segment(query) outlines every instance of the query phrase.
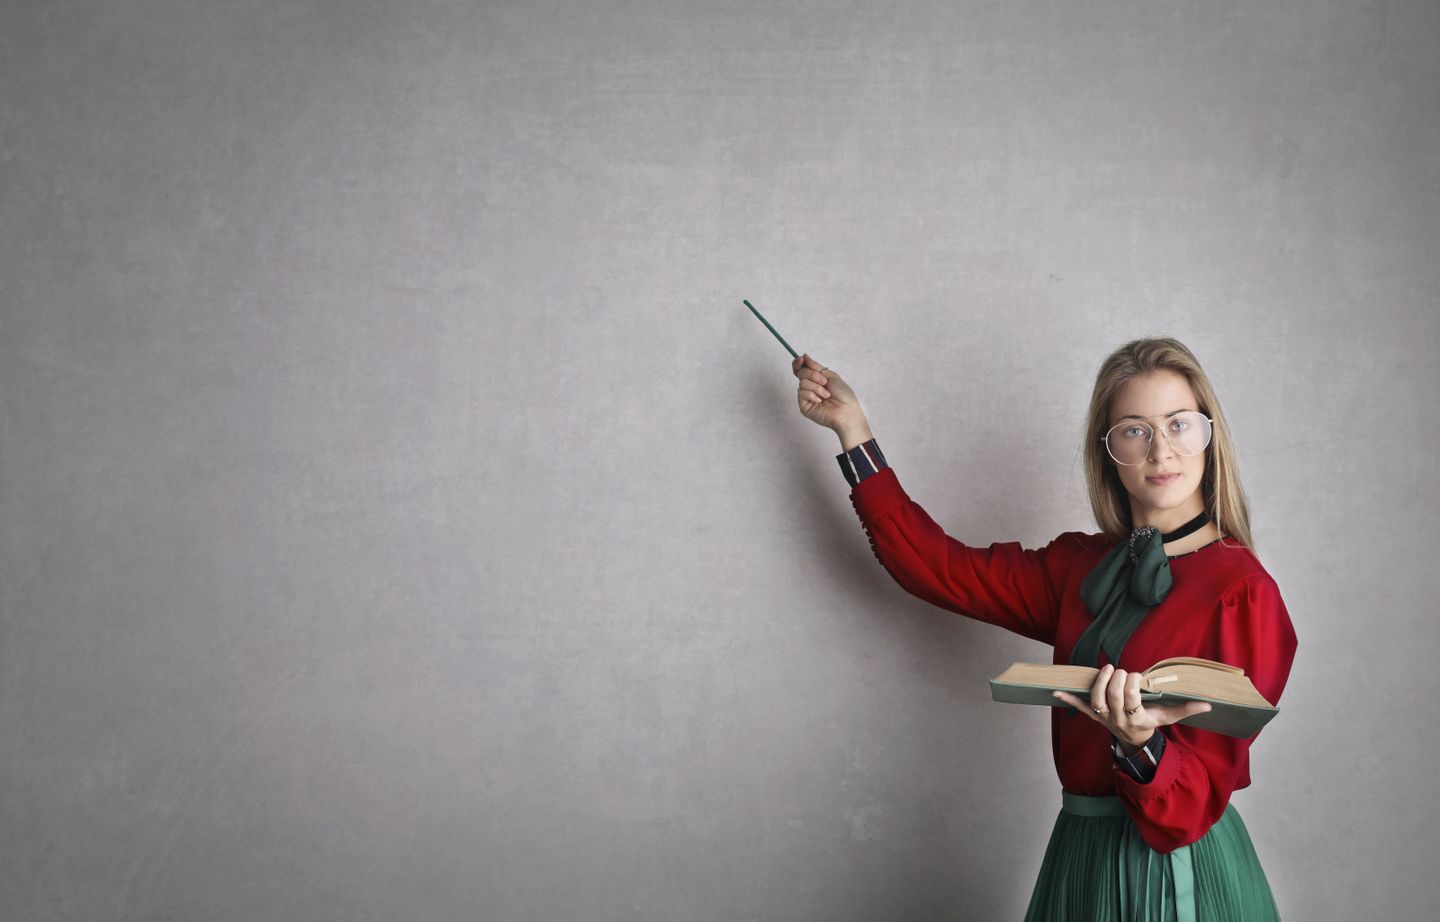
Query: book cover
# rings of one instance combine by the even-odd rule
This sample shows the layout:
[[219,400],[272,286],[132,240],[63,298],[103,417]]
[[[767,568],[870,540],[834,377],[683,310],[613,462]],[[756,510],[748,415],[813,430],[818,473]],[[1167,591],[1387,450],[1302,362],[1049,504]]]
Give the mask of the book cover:
[[[1255,734],[1278,713],[1278,709],[1261,696],[1240,668],[1197,657],[1175,657],[1160,661],[1142,673],[1141,703],[1180,704],[1190,701],[1203,701],[1211,704],[1212,710],[1185,718],[1181,723],[1243,739]],[[1068,704],[1053,697],[1052,691],[1066,691],[1081,697],[1088,697],[1099,670],[1095,667],[1047,664],[1016,663],[990,681],[993,700],[1001,702],[1070,708]]]

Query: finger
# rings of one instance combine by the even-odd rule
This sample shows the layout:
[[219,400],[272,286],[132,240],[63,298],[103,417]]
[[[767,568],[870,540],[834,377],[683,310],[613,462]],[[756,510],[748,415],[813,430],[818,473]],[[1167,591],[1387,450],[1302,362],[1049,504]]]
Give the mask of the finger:
[[1117,668],[1112,675],[1106,689],[1106,705],[1117,715],[1123,714],[1125,687],[1129,673],[1125,670]]
[[816,358],[803,353],[801,367],[822,375],[832,371]]
[[1098,717],[1088,703],[1072,694],[1061,691],[1055,691],[1052,694],[1081,713],[1091,718],[1098,721]]
[[797,376],[803,382],[811,382],[823,388],[828,388],[828,378],[820,373],[809,369],[802,369]]
[[1099,671],[1091,690],[1091,709],[1102,714],[1108,711],[1108,706],[1106,702],[1106,689],[1115,668],[1110,664],[1106,664]]
[[807,389],[823,393],[827,396],[829,395],[829,390],[822,382],[807,378],[802,378],[799,382],[799,387],[803,389]]
[[815,382],[807,380],[802,380],[799,386],[800,390],[817,395],[817,399],[828,399],[831,395],[828,389]]
[[803,379],[807,379],[823,385],[829,384],[827,376],[820,372],[809,368],[804,368],[799,371],[798,376]]
[[1125,685],[1123,707],[1129,713],[1127,716],[1137,715],[1142,703],[1140,685],[1141,687],[1142,674],[1137,672],[1131,672],[1128,677]]

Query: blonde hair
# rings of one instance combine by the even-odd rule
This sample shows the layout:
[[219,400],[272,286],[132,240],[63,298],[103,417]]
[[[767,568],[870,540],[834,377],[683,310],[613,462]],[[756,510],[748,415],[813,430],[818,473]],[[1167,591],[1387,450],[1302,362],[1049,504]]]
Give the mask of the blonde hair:
[[1239,477],[1232,440],[1220,404],[1209,379],[1190,350],[1174,338],[1146,338],[1129,341],[1106,357],[1098,372],[1089,407],[1085,436],[1084,461],[1088,491],[1097,525],[1106,536],[1117,541],[1128,537],[1133,527],[1129,497],[1102,440],[1107,431],[1112,400],[1124,383],[1134,376],[1162,370],[1173,371],[1186,379],[1198,402],[1197,410],[1214,421],[1201,487],[1204,506],[1222,536],[1230,535],[1254,553],[1248,505]]

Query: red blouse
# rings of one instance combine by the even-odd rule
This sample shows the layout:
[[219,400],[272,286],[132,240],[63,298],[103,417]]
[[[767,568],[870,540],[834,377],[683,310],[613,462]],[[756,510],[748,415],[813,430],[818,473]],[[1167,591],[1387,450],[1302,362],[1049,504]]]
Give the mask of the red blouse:
[[[1115,545],[1102,535],[1067,532],[1040,549],[1025,549],[1015,542],[972,548],[949,536],[905,493],[891,467],[864,478],[852,489],[851,499],[881,564],[907,592],[938,606],[1052,645],[1055,663],[1067,663],[1072,647],[1093,618],[1080,599],[1080,585],[1087,573]],[[1174,585],[1163,602],[1152,610],[1127,641],[1118,668],[1142,671],[1163,658],[1184,655],[1205,657],[1241,667],[1267,701],[1278,705],[1297,647],[1297,638],[1275,582],[1250,551],[1229,538],[1169,559]],[[1145,843],[1162,854],[1199,839],[1222,815],[1233,791],[1250,785],[1248,749],[1254,738],[1238,739],[1176,723],[1162,728],[1167,743],[1153,780],[1142,785],[1115,767],[1107,728],[1065,705],[1051,710],[1053,758],[1063,789],[1082,795],[1119,795]]]

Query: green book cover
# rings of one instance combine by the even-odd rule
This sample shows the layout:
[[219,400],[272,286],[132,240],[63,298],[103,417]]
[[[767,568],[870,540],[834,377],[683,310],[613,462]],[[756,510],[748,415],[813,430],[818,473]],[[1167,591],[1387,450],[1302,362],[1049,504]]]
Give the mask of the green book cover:
[[[1178,657],[1158,663],[1146,672],[1141,691],[1141,702],[1171,705],[1200,700],[1209,703],[1213,710],[1186,718],[1180,723],[1234,737],[1245,738],[1254,735],[1279,712],[1260,695],[1243,672],[1235,667],[1193,657]],[[1087,699],[1099,669],[1082,666],[1017,663],[990,681],[993,701],[1070,708],[1069,704],[1053,697],[1052,692],[1058,689]]]

